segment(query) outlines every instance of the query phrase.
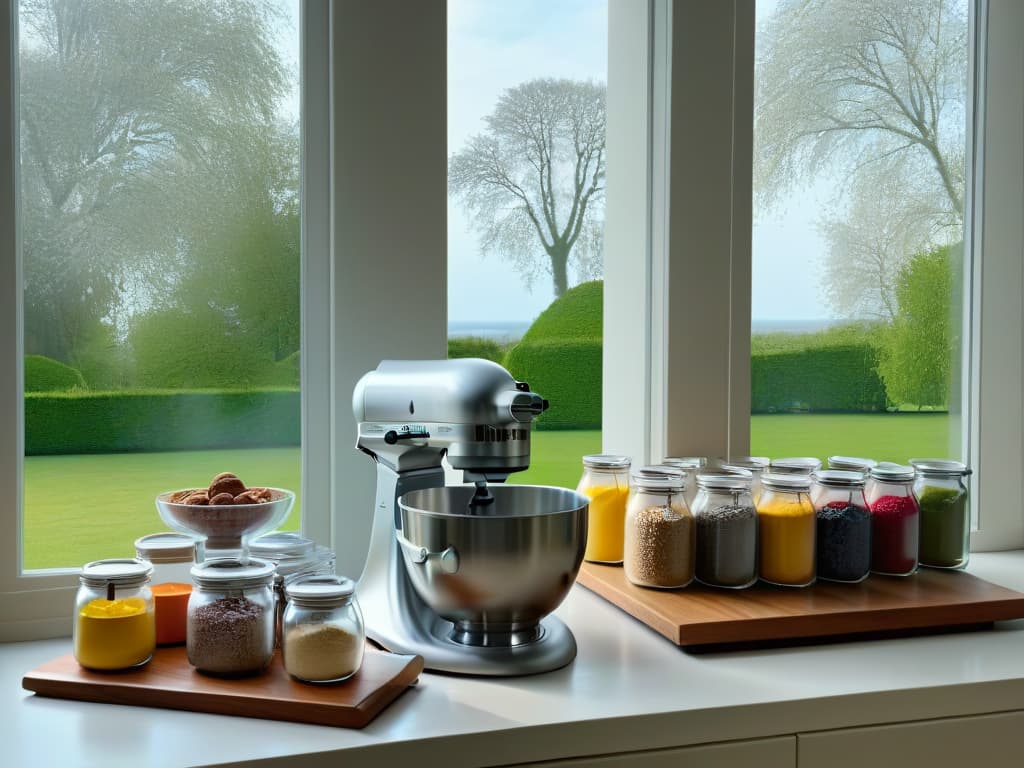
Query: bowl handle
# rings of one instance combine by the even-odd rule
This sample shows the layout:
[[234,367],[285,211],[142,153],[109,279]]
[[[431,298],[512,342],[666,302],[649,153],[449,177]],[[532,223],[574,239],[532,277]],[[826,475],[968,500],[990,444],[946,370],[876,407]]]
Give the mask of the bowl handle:
[[424,547],[417,546],[404,537],[401,532],[396,531],[396,539],[403,550],[408,562],[413,564],[426,565],[431,558],[436,560],[438,568],[443,572],[449,574],[457,574],[459,567],[459,557],[455,548],[451,546],[440,552],[433,552]]

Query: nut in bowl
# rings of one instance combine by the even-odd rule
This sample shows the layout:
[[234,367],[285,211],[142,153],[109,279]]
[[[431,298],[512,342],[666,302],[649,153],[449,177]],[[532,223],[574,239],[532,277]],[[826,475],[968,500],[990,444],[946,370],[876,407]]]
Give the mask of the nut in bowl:
[[279,526],[287,516],[294,502],[295,494],[289,490],[267,487],[246,487],[239,478],[231,473],[221,473],[215,476],[208,487],[165,492],[156,496],[156,505],[162,520],[175,530],[205,538],[207,547],[214,549],[238,549],[244,547],[248,539],[265,533]]

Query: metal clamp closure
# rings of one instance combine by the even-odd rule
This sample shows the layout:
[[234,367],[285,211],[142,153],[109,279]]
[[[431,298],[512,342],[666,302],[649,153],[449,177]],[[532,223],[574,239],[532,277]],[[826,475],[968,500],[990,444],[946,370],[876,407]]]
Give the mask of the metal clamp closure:
[[443,572],[449,574],[455,574],[459,568],[459,556],[454,547],[450,546],[439,552],[433,552],[424,547],[418,546],[409,541],[401,532],[396,531],[396,539],[406,554],[407,560],[415,564],[425,564],[431,559],[436,560],[438,568]]

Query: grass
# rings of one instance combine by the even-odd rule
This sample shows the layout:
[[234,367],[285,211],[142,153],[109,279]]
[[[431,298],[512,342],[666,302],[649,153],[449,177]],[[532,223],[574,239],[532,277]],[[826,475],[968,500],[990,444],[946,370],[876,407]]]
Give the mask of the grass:
[[[25,566],[29,569],[78,566],[93,559],[133,555],[133,541],[141,535],[167,529],[155,510],[154,497],[165,490],[202,485],[218,471],[233,471],[248,483],[300,489],[300,455],[298,447],[215,451],[27,457],[25,461]],[[912,456],[948,456],[949,417],[945,414],[892,414],[848,415],[808,414],[804,415],[759,415],[752,417],[751,436],[752,454],[772,456],[826,456],[838,454],[904,462]],[[601,452],[600,431],[540,431],[534,433],[531,468],[510,478],[517,483],[575,487],[581,473],[581,455]],[[299,528],[299,498],[284,527],[291,530]]]

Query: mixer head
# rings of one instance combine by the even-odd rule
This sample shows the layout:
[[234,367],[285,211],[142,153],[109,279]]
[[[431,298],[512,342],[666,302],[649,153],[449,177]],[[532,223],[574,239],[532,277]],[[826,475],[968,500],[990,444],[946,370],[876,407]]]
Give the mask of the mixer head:
[[510,473],[528,468],[530,459],[530,436],[532,423],[548,406],[548,402],[530,390],[528,383],[516,381],[501,365],[482,359],[458,359],[450,360],[386,361],[360,379],[353,394],[353,409],[358,426],[357,448],[399,471],[439,466],[446,453],[452,467],[467,472],[467,479],[502,480]]

